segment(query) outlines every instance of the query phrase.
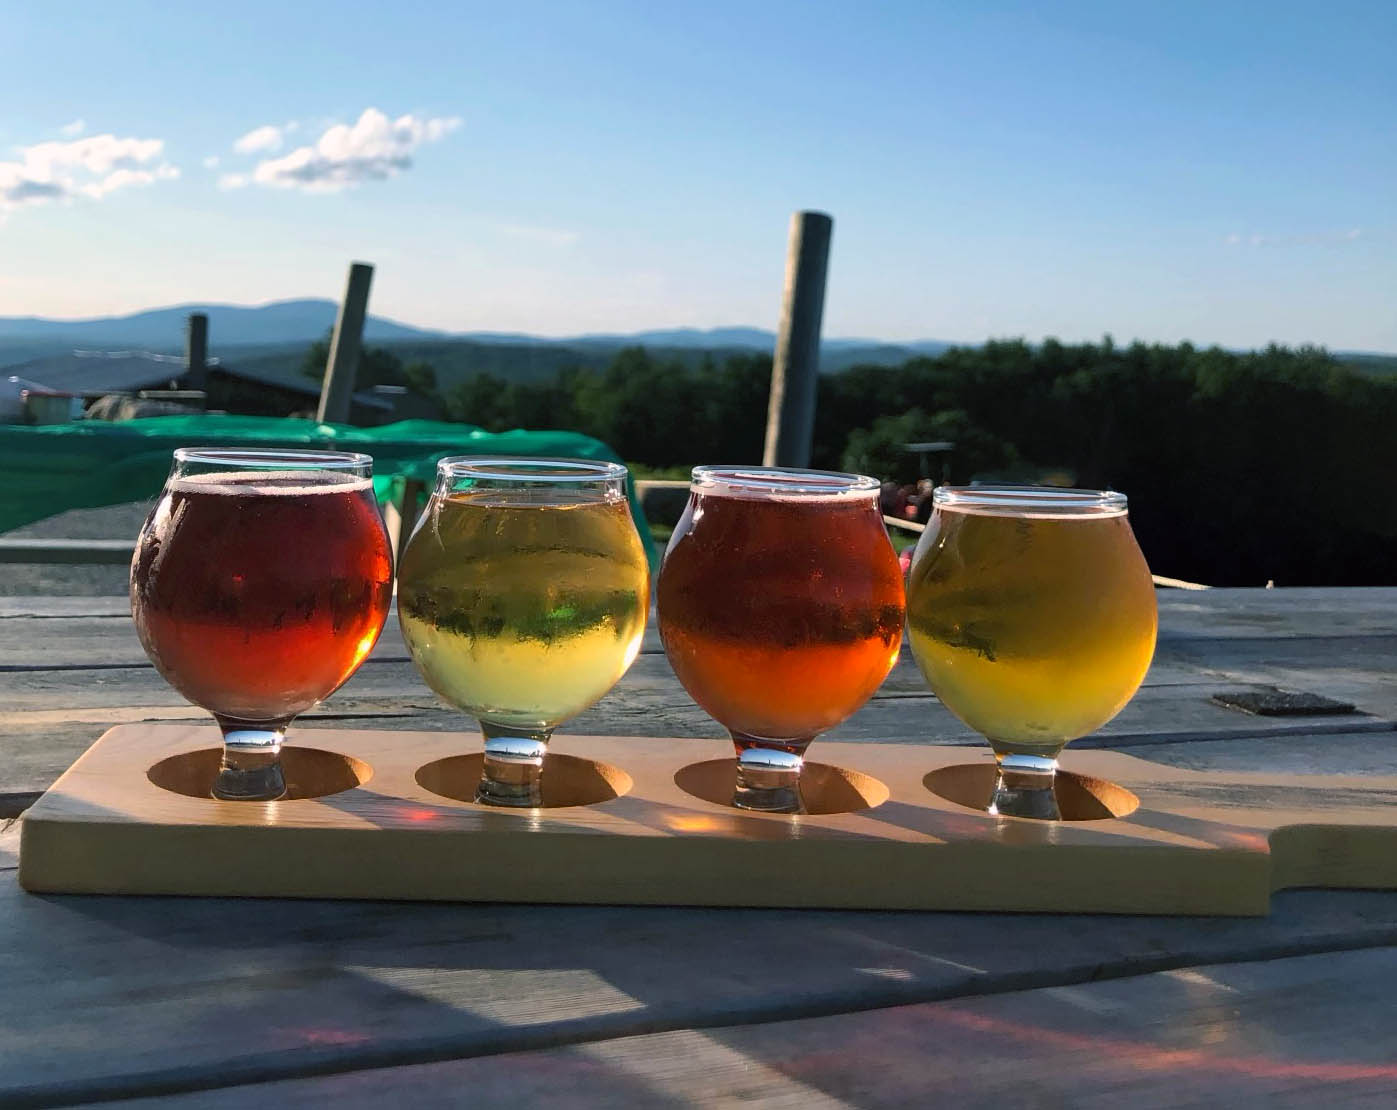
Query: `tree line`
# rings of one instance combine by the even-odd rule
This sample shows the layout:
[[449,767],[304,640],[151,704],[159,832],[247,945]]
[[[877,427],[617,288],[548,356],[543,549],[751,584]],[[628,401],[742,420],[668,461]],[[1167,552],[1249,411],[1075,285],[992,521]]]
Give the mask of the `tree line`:
[[[1108,337],[1098,343],[995,341],[911,360],[898,367],[858,367],[820,378],[812,463],[905,483],[918,477],[919,458],[904,445],[925,440],[952,440],[949,480],[1060,481],[1127,492],[1136,533],[1155,572],[1214,585],[1397,584],[1397,378],[1364,376],[1347,369],[1321,348],[1277,348],[1241,353],[1184,344],[1118,346]],[[394,366],[370,351],[365,359],[432,402],[442,417],[489,428],[567,428],[599,437],[627,460],[654,468],[684,467],[701,462],[758,462],[762,451],[771,363],[765,354],[737,354],[689,367],[628,347],[602,371],[564,370],[548,382],[525,384],[481,374],[441,391],[429,365]]]

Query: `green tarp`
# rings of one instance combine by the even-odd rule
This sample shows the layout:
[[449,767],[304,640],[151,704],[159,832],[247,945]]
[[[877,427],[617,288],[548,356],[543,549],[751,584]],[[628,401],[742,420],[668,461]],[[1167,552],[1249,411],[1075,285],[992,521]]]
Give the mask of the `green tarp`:
[[[43,426],[0,425],[0,533],[72,508],[90,508],[155,498],[162,488],[176,447],[290,447],[360,451],[373,456],[376,490],[382,502],[400,493],[402,481],[413,478],[432,488],[437,460],[448,455],[520,456],[620,460],[606,445],[589,436],[565,431],[512,431],[492,434],[470,425],[409,420],[372,428],[325,424],[303,419],[220,415],[149,417],[120,422],[87,421]],[[629,492],[632,511],[653,568],[658,557],[632,486]]]

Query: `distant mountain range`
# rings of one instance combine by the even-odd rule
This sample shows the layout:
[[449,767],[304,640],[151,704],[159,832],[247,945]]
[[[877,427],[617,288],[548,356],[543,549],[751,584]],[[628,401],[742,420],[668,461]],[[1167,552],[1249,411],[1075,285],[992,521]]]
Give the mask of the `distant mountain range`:
[[[199,311],[209,316],[210,347],[277,345],[318,340],[335,324],[337,303],[322,299],[300,299],[250,307],[191,303],[118,316],[76,320],[59,320],[36,317],[0,317],[0,345],[10,346],[116,346],[168,351],[182,349],[186,316]],[[490,332],[455,333],[417,327],[370,314],[365,323],[365,340],[380,342],[460,339],[483,343],[616,347],[632,344],[681,349],[774,349],[775,333],[751,327],[657,329],[628,334],[591,334],[555,339],[516,333]],[[918,353],[938,353],[950,345],[936,340],[898,345],[859,339],[826,339],[823,344],[829,350],[887,346]]]
[[[298,299],[253,306],[190,303],[117,316],[77,320],[59,320],[36,317],[0,317],[0,368],[78,348],[147,350],[162,353],[182,353],[186,318],[193,311],[208,315],[210,352],[240,363],[256,360],[282,368],[296,366],[305,345],[324,336],[334,323],[338,305],[327,299]],[[425,358],[454,378],[481,370],[520,378],[550,375],[565,365],[603,366],[616,348],[639,344],[691,365],[706,352],[773,351],[775,333],[754,327],[656,329],[624,334],[594,334],[555,338],[500,332],[453,333],[417,327],[371,314],[366,321],[365,340],[394,347],[404,359]],[[856,338],[824,338],[820,369],[830,374],[859,364],[898,365],[915,356],[940,354],[953,344],[937,340],[894,342]],[[1377,375],[1397,374],[1397,355],[1335,351],[1337,358],[1364,372]]]
[[[37,317],[0,317],[0,341],[48,342],[63,344],[117,345],[158,349],[181,348],[187,316],[198,311],[208,315],[211,345],[264,345],[308,341],[321,337],[334,324],[338,306],[330,300],[306,299],[277,302],[254,307],[227,305],[187,304],[137,312],[129,315],[77,320],[55,320]],[[371,315],[366,322],[365,335],[370,340],[383,341],[445,337],[444,333],[421,329]]]

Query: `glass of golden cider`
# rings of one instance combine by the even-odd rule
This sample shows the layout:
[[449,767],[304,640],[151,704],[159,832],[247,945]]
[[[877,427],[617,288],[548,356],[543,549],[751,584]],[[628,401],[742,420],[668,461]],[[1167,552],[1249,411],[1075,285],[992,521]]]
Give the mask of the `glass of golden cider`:
[[1060,817],[1053,785],[1058,756],[1065,745],[1111,721],[1137,691],[1151,663],[1158,618],[1151,574],[1127,520],[1127,498],[1119,493],[1037,487],[940,487],[933,492],[934,512],[914,554],[907,589],[909,639],[916,662],[939,699],[966,724],[987,738],[999,764],[988,813],[1054,819]]
[[816,736],[850,717],[878,688],[898,658],[904,621],[904,595],[900,567],[878,511],[879,482],[859,475],[777,468],[703,466],[694,468],[689,503],[670,540],[658,581],[657,614],[667,657],[682,685],[699,705],[730,733],[738,756],[734,806],[767,812],[804,813],[799,781],[805,751]]
[[475,801],[498,806],[529,807],[542,805],[541,775],[552,730],[602,698],[628,669],[639,650],[648,612],[648,562],[626,498],[626,467],[606,461],[449,457],[439,461],[436,488],[399,561],[398,616],[410,654],[430,687],[444,699],[478,719],[485,741],[483,772]]

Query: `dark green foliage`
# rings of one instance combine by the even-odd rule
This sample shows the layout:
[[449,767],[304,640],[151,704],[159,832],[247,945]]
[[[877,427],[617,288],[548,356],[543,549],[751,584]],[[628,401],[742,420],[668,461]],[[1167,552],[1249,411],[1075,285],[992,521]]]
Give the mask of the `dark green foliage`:
[[[917,422],[912,413],[962,413],[978,453],[995,441],[1012,448],[1020,466],[1065,470],[1081,487],[1118,489],[1130,494],[1133,526],[1152,565],[1160,573],[1217,585],[1397,583],[1397,381],[1353,373],[1322,350],[1270,348],[1248,354],[1139,344],[1119,349],[1108,339],[1100,344],[994,342],[885,370],[862,369],[821,380],[817,462],[830,466],[841,461],[841,448],[869,451],[905,430],[927,438],[961,439],[958,434],[929,435],[935,424]],[[956,451],[952,465],[955,482],[1001,467]],[[886,423],[895,414],[907,424]]]
[[691,465],[696,461],[758,462],[761,458],[771,366],[768,356],[743,354],[730,356],[719,365],[705,358],[694,369],[677,360],[659,359],[642,347],[620,350],[600,374],[579,368],[564,370],[549,382],[528,384],[483,374],[472,377],[446,394],[448,417],[496,431],[517,427],[578,430],[601,439],[625,458],[660,468]]
[[[1121,489],[1129,495],[1135,532],[1157,573],[1218,585],[1397,584],[1397,378],[1355,372],[1323,350],[1270,348],[1245,354],[1182,345],[1117,347],[1108,336],[1098,345],[1002,340],[908,360],[899,367],[861,366],[820,377],[812,464],[826,469],[847,468],[905,482],[917,478],[918,459],[901,448],[911,441],[950,440],[949,478],[959,484],[979,478],[1033,481],[1052,473],[1084,487]],[[383,379],[440,397],[449,418],[487,428],[571,429],[598,437],[627,459],[656,469],[704,463],[756,463],[762,454],[772,359],[760,353],[686,354],[630,346],[597,367],[577,360],[542,378],[480,372],[458,381],[419,360],[404,368],[391,351],[367,350],[359,385]],[[940,479],[943,459],[932,459],[931,476]]]
[[[420,358],[405,365],[397,353],[383,346],[361,347],[355,378],[355,390],[367,390],[379,385],[403,386],[419,399],[412,407],[414,417],[432,418],[447,415],[447,406],[438,389],[435,368]],[[329,357],[330,334],[307,347],[299,365],[301,375],[318,382],[323,380]]]
[[[1032,480],[1034,473],[1018,473],[1020,461],[1015,447],[977,425],[962,409],[948,409],[929,415],[920,408],[914,408],[898,415],[878,417],[870,428],[856,428],[849,435],[840,466],[845,471],[869,474],[904,485],[913,483],[922,477],[941,479],[943,463],[949,470],[953,481],[959,475],[995,474],[1000,479]],[[921,458],[906,449],[908,444],[929,441],[953,442],[955,447],[949,458],[939,456],[928,459],[928,473],[921,473]]]
[[418,360],[403,366],[402,375],[403,384],[412,391],[422,396],[431,397],[439,396],[436,376],[434,368],[428,363]]

